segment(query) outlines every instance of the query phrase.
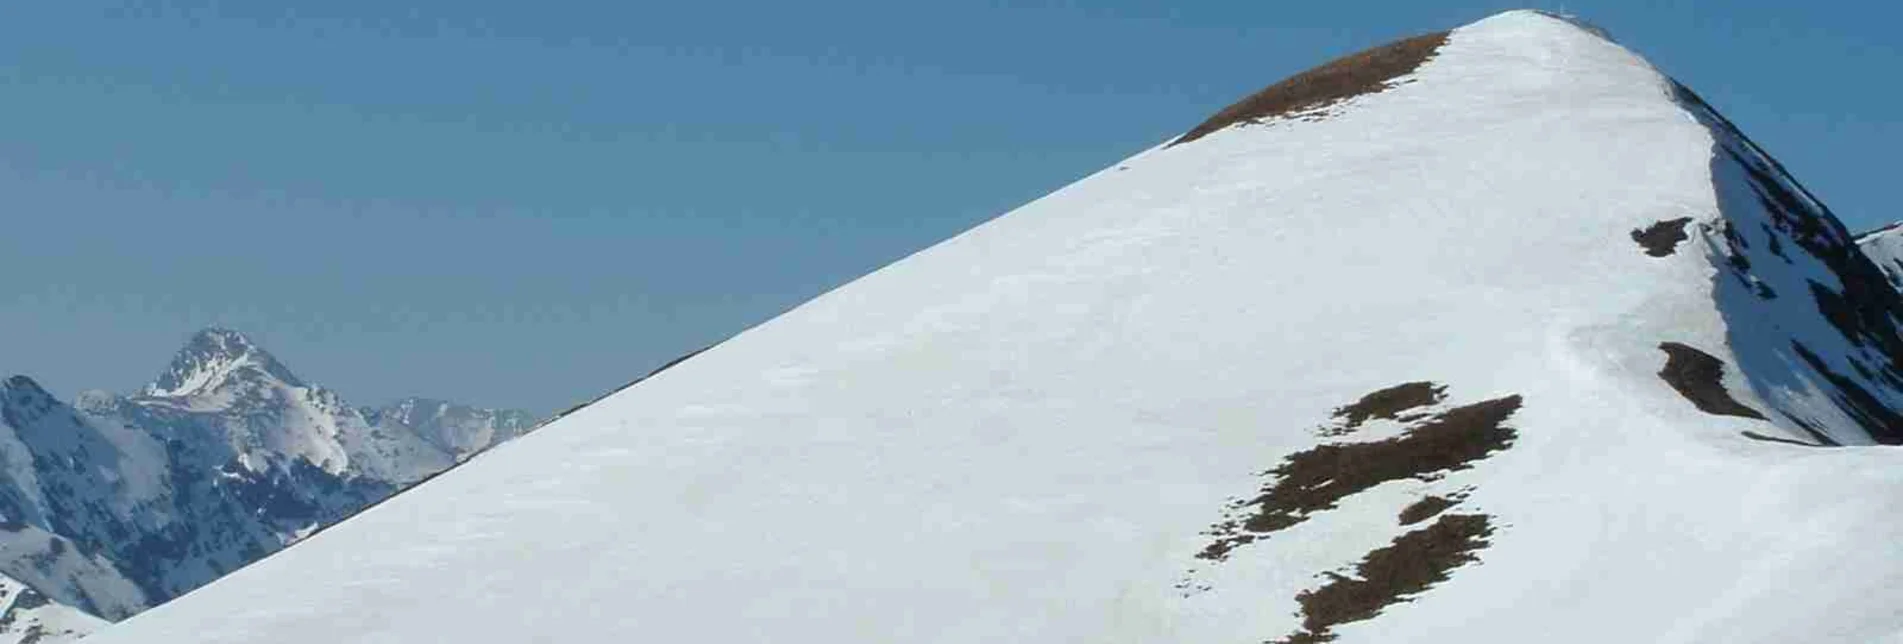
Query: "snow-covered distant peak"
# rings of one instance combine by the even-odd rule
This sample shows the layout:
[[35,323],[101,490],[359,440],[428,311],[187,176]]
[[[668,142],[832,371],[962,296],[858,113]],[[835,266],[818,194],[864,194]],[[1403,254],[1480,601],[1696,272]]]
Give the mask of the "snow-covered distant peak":
[[31,378],[21,375],[16,375],[0,380],[0,399],[11,402],[29,403],[44,399],[51,399],[50,395]]
[[365,408],[361,412],[372,426],[388,427],[395,431],[414,433],[460,460],[506,440],[519,436],[534,427],[536,418],[528,412],[517,410],[479,408],[430,398],[410,397],[382,409]]
[[1861,234],[1856,238],[1856,242],[1861,251],[1878,266],[1893,287],[1903,290],[1903,222],[1896,222],[1875,230]]
[[1889,241],[1903,240],[1903,221],[1897,221],[1873,230],[1858,234],[1855,240],[1860,244],[1878,241],[1891,240]]
[[143,397],[188,397],[214,391],[230,380],[250,374],[266,376],[291,386],[303,386],[302,382],[272,356],[239,332],[221,328],[209,328],[196,333],[179,352],[163,374],[140,392]]
[[56,644],[75,641],[110,624],[106,621],[65,605],[52,602],[42,594],[18,580],[0,575],[0,644]]

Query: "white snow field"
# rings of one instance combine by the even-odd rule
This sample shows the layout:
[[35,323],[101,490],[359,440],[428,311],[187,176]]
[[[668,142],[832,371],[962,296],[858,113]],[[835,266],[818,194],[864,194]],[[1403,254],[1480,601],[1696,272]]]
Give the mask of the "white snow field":
[[[1834,218],[1683,88],[1593,30],[1537,12],[1509,12],[1454,31],[1423,65],[1384,91],[1155,148],[823,296],[245,569],[94,636],[87,644],[531,642],[1188,642],[1903,643],[1903,451],[1870,444],[1903,441],[1896,314],[1903,306]],[[1333,411],[1376,391],[1417,380],[1441,384],[1446,398],[1355,424]],[[1431,493],[1459,501],[1439,516],[1402,526],[1400,512]]]

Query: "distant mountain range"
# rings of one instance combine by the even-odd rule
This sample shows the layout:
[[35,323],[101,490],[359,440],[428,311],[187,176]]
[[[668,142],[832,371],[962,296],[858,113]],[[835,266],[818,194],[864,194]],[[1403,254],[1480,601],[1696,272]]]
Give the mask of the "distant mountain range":
[[[476,408],[437,400],[411,397],[382,408],[353,407],[332,391],[302,380],[269,353],[235,330],[209,329],[194,335],[158,378],[131,396],[89,390],[67,404],[23,375],[0,380],[0,573],[53,602],[113,621],[186,592],[301,539],[312,532],[481,451],[532,429],[536,419],[527,412]],[[63,617],[55,630],[84,632],[88,624]],[[10,617],[0,617],[0,642],[6,642]],[[0,580],[9,600],[20,593]]]

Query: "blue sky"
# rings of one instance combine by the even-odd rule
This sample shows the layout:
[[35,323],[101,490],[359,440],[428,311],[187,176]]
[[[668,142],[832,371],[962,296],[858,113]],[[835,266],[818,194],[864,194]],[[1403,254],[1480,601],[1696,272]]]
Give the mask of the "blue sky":
[[607,390],[674,356],[722,337],[1184,130],[1237,97],[1339,54],[1523,5],[1580,12],[1695,88],[1770,149],[1857,229],[1903,217],[1887,193],[1903,138],[1899,7],[1867,2],[1239,2],[497,2],[493,0],[101,2],[9,3],[0,19],[0,373],[27,373],[65,396],[90,387],[126,391],[153,377],[188,333],[211,324],[246,330],[300,373],[366,405],[415,394],[548,412]]

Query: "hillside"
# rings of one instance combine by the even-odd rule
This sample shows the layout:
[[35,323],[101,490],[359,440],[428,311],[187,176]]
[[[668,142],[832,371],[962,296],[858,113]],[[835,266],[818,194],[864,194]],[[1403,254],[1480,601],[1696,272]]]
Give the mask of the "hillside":
[[1711,106],[1600,31],[1570,20],[1523,10],[1357,55],[1278,84],[1163,143],[958,236],[839,288],[228,577],[96,636],[91,644],[688,640],[710,642],[1843,642],[1897,641],[1903,562],[1887,552],[1902,523],[1903,424],[1903,301],[1831,212]]

